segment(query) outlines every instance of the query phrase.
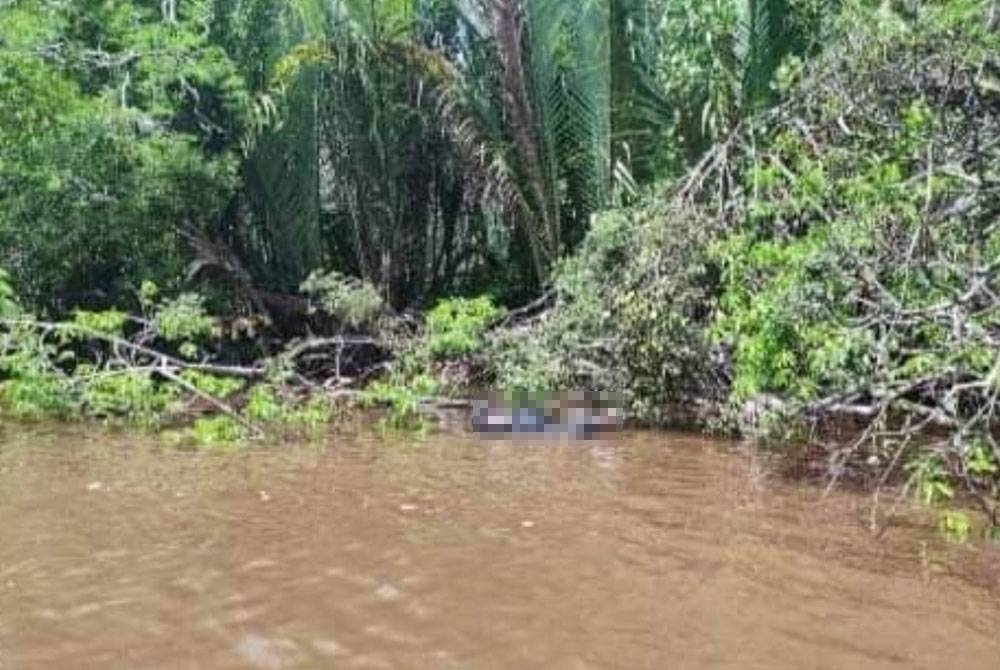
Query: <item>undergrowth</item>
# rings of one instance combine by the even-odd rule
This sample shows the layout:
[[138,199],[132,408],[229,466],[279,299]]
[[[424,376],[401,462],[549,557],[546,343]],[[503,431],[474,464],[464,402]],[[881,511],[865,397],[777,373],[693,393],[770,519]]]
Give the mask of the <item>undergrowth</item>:
[[633,415],[663,425],[687,418],[702,426],[815,443],[825,449],[831,484],[850,470],[875,468],[875,485],[903,480],[917,500],[942,512],[942,528],[959,537],[968,529],[950,506],[965,498],[979,502],[995,525],[1000,519],[1000,115],[995,56],[1000,50],[1000,34],[988,28],[985,2],[926,3],[912,16],[849,2],[823,56],[785,69],[787,102],[758,115],[718,142],[689,174],[649,194],[635,207],[599,215],[579,252],[557,269],[553,281],[555,307],[491,338],[497,380],[512,387],[584,387],[625,392]]

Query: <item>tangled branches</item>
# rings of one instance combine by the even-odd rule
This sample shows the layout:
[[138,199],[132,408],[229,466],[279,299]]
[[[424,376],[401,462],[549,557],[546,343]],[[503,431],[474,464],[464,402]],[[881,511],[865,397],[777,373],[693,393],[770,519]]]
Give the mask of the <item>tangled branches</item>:
[[382,367],[381,342],[364,336],[311,337],[289,342],[278,355],[253,359],[240,356],[239,348],[246,349],[255,340],[254,324],[245,319],[228,322],[208,316],[199,297],[189,293],[172,300],[156,301],[155,288],[144,285],[142,314],[129,315],[115,310],[100,312],[77,311],[71,320],[46,322],[22,311],[0,276],[0,298],[7,295],[0,308],[0,411],[21,419],[82,418],[109,420],[149,429],[179,423],[187,426],[193,418],[193,436],[200,441],[225,441],[266,435],[265,424],[280,424],[285,427],[308,427],[323,424],[329,417],[335,401],[354,397],[358,385]]
[[[978,496],[996,521],[1000,481],[1000,91],[995,83],[998,37],[977,17],[930,9],[905,30],[885,17],[837,46],[805,69],[785,105],[732,136],[700,165],[676,193],[677,209],[716,209],[723,233],[712,254],[722,274],[718,311],[711,330],[732,351],[732,392],[737,401],[777,394],[785,412],[815,425],[846,418],[861,422],[860,438],[829,447],[832,482],[852,463],[880,464],[880,484],[909,462],[912,485],[933,491],[935,480],[951,475]],[[926,467],[913,465],[915,452]]]

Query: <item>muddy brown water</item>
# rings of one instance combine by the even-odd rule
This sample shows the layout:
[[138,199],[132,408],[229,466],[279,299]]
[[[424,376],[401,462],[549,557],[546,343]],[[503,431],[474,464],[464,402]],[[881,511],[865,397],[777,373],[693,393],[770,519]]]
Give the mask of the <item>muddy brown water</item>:
[[624,434],[590,443],[484,441],[474,436],[446,435],[419,444],[363,432],[310,445],[261,447],[232,453],[175,449],[147,439],[60,428],[12,428],[0,428],[0,666],[1,670],[435,668],[475,669],[942,668],[998,670],[1000,660],[1000,552],[987,545],[952,546],[937,534],[921,511],[906,512],[890,530],[876,538],[866,530],[870,498],[841,492],[822,498],[817,488],[781,480],[760,457],[688,435]]

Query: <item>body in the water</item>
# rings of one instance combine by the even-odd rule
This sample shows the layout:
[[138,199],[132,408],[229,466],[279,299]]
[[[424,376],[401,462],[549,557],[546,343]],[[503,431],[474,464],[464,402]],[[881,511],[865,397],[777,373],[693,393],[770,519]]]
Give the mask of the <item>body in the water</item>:
[[472,428],[478,432],[492,434],[556,434],[579,438],[588,437],[598,432],[612,430],[621,425],[621,414],[615,410],[596,410],[591,408],[571,407],[558,412],[551,412],[539,407],[499,407],[483,402],[474,404],[471,416]]

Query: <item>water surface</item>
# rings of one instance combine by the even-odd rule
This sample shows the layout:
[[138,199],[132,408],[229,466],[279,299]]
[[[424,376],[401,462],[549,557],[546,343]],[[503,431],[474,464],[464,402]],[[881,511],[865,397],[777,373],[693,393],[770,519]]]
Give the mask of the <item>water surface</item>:
[[870,497],[839,492],[824,499],[815,488],[783,481],[758,457],[688,435],[628,434],[590,443],[485,442],[472,436],[441,436],[419,444],[369,435],[332,437],[318,445],[257,448],[236,453],[185,451],[139,438],[67,429],[25,429],[0,427],[0,670],[415,668],[420,669],[855,668],[1000,669],[1000,553],[986,545],[952,546],[939,537],[920,512],[906,513],[881,537],[867,531]]

